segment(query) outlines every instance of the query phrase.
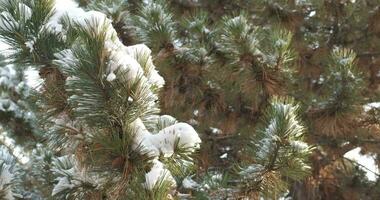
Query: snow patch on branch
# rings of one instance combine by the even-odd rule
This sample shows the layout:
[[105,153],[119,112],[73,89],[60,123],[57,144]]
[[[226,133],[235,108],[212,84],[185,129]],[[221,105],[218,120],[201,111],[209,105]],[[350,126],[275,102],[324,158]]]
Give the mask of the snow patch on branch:
[[186,148],[190,150],[188,151],[193,151],[199,147],[201,140],[195,130],[189,125],[185,123],[178,123],[165,128],[160,131],[156,134],[151,134],[145,127],[141,120],[137,119],[134,123],[137,130],[135,138],[136,147],[139,146],[143,151],[148,153],[152,156],[157,157],[162,153],[165,157],[169,157],[173,155],[176,143],[178,142],[179,147]]
[[145,184],[144,184],[147,189],[151,190],[158,184],[164,182],[169,182],[171,186],[175,187],[176,185],[176,183],[174,179],[169,170],[165,168],[164,164],[159,161],[156,159],[154,160],[153,161],[153,166],[151,169],[145,176],[146,181]]
[[363,106],[364,111],[367,112],[373,109],[379,109],[380,107],[380,102],[371,102],[373,103],[369,103]]
[[165,157],[169,157],[173,155],[177,143],[181,148],[186,148],[190,151],[193,151],[200,146],[201,140],[195,130],[189,125],[185,123],[177,123],[164,128],[155,134],[151,134],[146,128],[141,119],[138,119],[133,122],[136,130],[135,141],[135,148],[139,147],[143,153],[147,153],[154,157],[153,162],[153,166],[150,172],[146,174],[146,185],[148,189],[152,189],[159,180],[164,181],[168,181],[172,183],[176,183],[175,182],[170,172],[164,168],[163,164],[157,159],[161,154]]
[[67,177],[59,177],[57,178],[58,182],[54,187],[52,191],[52,196],[54,196],[63,191],[68,190],[66,189],[71,189],[75,187],[74,185],[70,183]]
[[144,83],[154,87],[161,88],[165,83],[163,78],[158,73],[152,61],[151,50],[146,45],[141,44],[125,47],[119,39],[115,30],[112,26],[112,22],[105,14],[95,11],[89,11],[87,12],[77,6],[79,5],[71,1],[57,0],[54,7],[55,13],[50,19],[46,26],[51,31],[61,34],[64,39],[65,37],[65,30],[63,30],[63,21],[65,18],[70,20],[76,24],[85,28],[94,28],[92,25],[96,23],[104,23],[102,24],[98,24],[99,32],[103,31],[106,27],[106,37],[104,47],[109,54],[108,68],[106,77],[107,81],[111,82],[118,78],[124,81],[132,81],[138,78]]
[[186,177],[182,182],[182,186],[186,189],[195,189],[199,187],[200,185],[189,177]]
[[55,0],[54,8],[54,13],[52,17],[50,17],[48,22],[46,25],[47,30],[51,31],[55,33],[63,34],[63,28],[62,21],[63,16],[70,16],[71,19],[79,19],[83,18],[84,15],[85,17],[85,12],[83,9],[79,8],[77,3],[73,1],[69,0]]
[[136,44],[138,45],[129,46],[126,50],[128,54],[138,61],[141,66],[144,70],[144,75],[147,77],[150,84],[158,86],[159,88],[163,86],[165,82],[162,76],[160,76],[157,70],[156,70],[152,60],[151,51],[145,44]]
[[362,148],[359,147],[355,148],[345,154],[344,153],[344,157],[354,161],[358,163],[360,165],[358,165],[366,174],[367,179],[370,181],[376,181],[379,177],[376,175],[380,173],[380,169],[377,167],[376,162],[376,154],[365,154],[363,155],[360,153],[361,149]]
[[28,48],[30,53],[32,53],[34,50],[34,46],[36,39],[36,38],[31,39],[33,40],[29,40],[25,42],[26,47]]

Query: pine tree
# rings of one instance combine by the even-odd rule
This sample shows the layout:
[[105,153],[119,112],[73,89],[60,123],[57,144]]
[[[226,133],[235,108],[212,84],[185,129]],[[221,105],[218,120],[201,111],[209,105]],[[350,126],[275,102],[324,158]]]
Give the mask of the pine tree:
[[178,123],[172,116],[158,115],[157,93],[164,83],[163,79],[156,71],[151,59],[150,50],[144,45],[124,46],[119,40],[110,20],[102,13],[91,11],[87,12],[77,7],[70,7],[62,10],[58,3],[43,0],[30,2],[22,1],[4,1],[2,7],[2,15],[1,37],[14,48],[11,56],[12,62],[22,65],[29,65],[39,70],[39,74],[44,81],[42,86],[37,92],[36,100],[39,123],[52,154],[44,153],[42,161],[47,163],[55,178],[50,199],[165,199],[175,195],[176,182],[174,178],[180,179],[193,171],[192,155],[201,141],[193,128],[185,123]]
[[[375,182],[367,180],[360,164],[343,156],[350,150],[360,146],[363,153],[375,155],[379,166],[379,109],[377,105],[378,97],[379,26],[376,22],[380,15],[379,0],[351,1],[278,0],[274,1],[177,0],[169,1],[79,0],[77,5],[70,1],[36,0],[2,0],[0,6],[0,37],[14,49],[7,59],[22,71],[28,65],[38,70],[44,84],[35,91],[36,112],[44,143],[32,151],[30,162],[38,166],[32,172],[31,181],[43,187],[34,187],[41,199],[273,199],[285,198],[300,199],[379,199],[379,173]],[[172,116],[188,123],[179,123]]]
[[2,57],[1,70],[1,84],[0,82],[1,90],[1,121],[3,126],[2,128],[9,131],[13,138],[19,143],[27,142],[26,137],[30,140],[35,140],[35,135],[33,134],[34,124],[33,114],[30,110],[27,100],[30,90],[26,83],[24,75],[23,70],[18,70],[16,66],[12,66],[11,64],[7,64],[5,59],[6,58]]
[[[307,142],[316,146],[311,157],[313,173],[302,181],[290,181],[289,196],[298,199],[378,199],[378,181],[373,182],[366,180],[359,164],[344,157],[345,153],[357,147],[361,148],[364,153],[378,155],[378,112],[377,103],[378,67],[378,50],[379,38],[377,20],[379,16],[379,0],[359,1],[240,1],[149,1],[142,3],[139,12],[132,11],[126,21],[125,29],[140,42],[144,42],[154,50],[157,65],[166,80],[161,102],[163,110],[188,122],[193,123],[202,135],[202,147],[199,159],[201,168],[205,174],[221,167],[234,168],[237,161],[249,159],[240,155],[250,134],[258,127],[273,96],[292,96],[300,104],[302,116],[308,127]],[[230,182],[236,183],[236,177],[231,177]]]
[[0,195],[1,199],[13,199],[13,195],[14,190],[16,187],[16,181],[14,175],[16,172],[14,160],[13,161],[12,157],[6,149],[2,148],[1,147],[0,154]]
[[1,123],[0,129],[2,133],[0,136],[1,152],[0,157],[3,173],[4,177],[3,188],[3,194],[5,199],[12,198],[8,195],[12,194],[18,198],[22,198],[26,199],[35,198],[39,196],[31,183],[34,179],[29,175],[32,168],[28,163],[33,155],[29,153],[35,148],[37,143],[41,139],[41,135],[36,125],[36,120],[33,111],[30,97],[32,92],[32,88],[30,88],[26,75],[27,69],[6,60],[5,56],[1,56],[2,61],[0,65],[0,70],[1,78],[0,85],[1,91],[1,109],[0,113]]

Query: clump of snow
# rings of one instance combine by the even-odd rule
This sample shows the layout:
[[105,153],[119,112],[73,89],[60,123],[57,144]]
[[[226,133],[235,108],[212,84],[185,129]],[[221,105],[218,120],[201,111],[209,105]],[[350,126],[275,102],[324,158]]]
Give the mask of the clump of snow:
[[214,127],[210,127],[212,133],[218,135],[216,134],[220,134],[223,132],[219,129]]
[[302,151],[308,148],[309,147],[307,143],[300,141],[290,141],[290,145],[296,150],[298,151]]
[[308,16],[308,17],[312,17],[316,15],[316,11],[314,10],[310,12]]
[[109,68],[109,73],[108,77],[111,74],[115,74],[115,73],[122,77],[119,78],[125,81],[132,81],[137,78],[147,79],[143,76],[143,70],[138,62],[124,51],[126,49],[123,47],[115,51],[110,51],[110,59],[108,64]]
[[185,123],[178,123],[176,124],[168,127],[162,130],[158,133],[153,135],[150,137],[151,143],[155,146],[163,153],[167,156],[171,156],[174,152],[174,147],[176,140],[178,140],[178,144],[180,147],[193,149],[198,148],[199,145],[201,141],[198,135],[194,129],[189,125]]
[[145,175],[146,182],[145,183],[145,187],[150,190],[152,190],[156,185],[157,184],[165,181],[169,182],[174,188],[176,185],[176,183],[174,179],[169,170],[167,170],[161,162],[156,159],[154,159],[153,162],[153,166],[149,172]]
[[199,117],[199,110],[194,110],[193,115],[197,117],[198,115]]
[[199,147],[201,140],[195,130],[189,125],[185,123],[178,123],[165,128],[155,134],[151,134],[145,127],[141,120],[139,119],[134,122],[137,128],[137,132],[135,141],[138,146],[139,144],[143,151],[147,152],[153,156],[157,157],[162,153],[166,157],[170,157],[174,152],[175,145],[178,140],[179,147],[190,149],[188,151],[192,151]]
[[364,111],[367,112],[371,110],[372,109],[380,109],[380,102],[371,102],[373,103],[369,103],[363,106]]
[[200,186],[199,185],[199,184],[193,180],[189,177],[186,177],[182,182],[183,187],[186,189],[195,189]]
[[25,70],[25,75],[26,85],[33,89],[38,90],[41,88],[43,81],[43,79],[39,76],[39,72],[36,70],[30,67],[29,68]]
[[[363,166],[359,166],[362,170],[366,172],[366,177],[367,175],[368,180],[372,181],[376,181],[378,177],[375,175],[380,173],[380,169],[377,167],[376,160],[376,156],[374,155],[361,155],[360,153],[361,149],[362,148],[358,147],[354,149],[353,149],[345,154],[344,157],[355,161],[361,165]],[[361,167],[364,166],[366,167]]]
[[228,155],[228,153],[225,153],[219,157],[222,159],[226,159]]
[[59,177],[57,178],[58,182],[54,187],[52,191],[52,196],[54,196],[59,193],[65,190],[74,188],[75,186],[71,183],[69,181],[67,177]]
[[275,41],[275,45],[274,43],[275,47],[282,47],[286,45],[288,43],[286,41],[282,39],[277,39],[279,40]]
[[33,52],[34,48],[35,40],[35,38],[31,40],[25,42],[26,47],[28,48],[30,52]]
[[74,19],[79,19],[83,18],[85,12],[83,9],[79,8],[77,3],[73,1],[69,0],[55,0],[54,9],[54,14],[49,19],[48,23],[46,24],[46,28],[51,31],[57,33],[62,33],[63,29],[62,20],[63,16],[69,16]]
[[214,174],[211,176],[211,180],[215,182],[216,181],[222,181],[223,179],[223,174],[219,173],[215,173],[217,174]]
[[157,70],[155,70],[155,67],[152,60],[151,54],[151,50],[144,44],[138,44],[136,45],[130,46],[126,48],[126,52],[139,62],[139,63],[144,70],[144,75],[147,77],[150,84],[155,85],[159,87],[163,86],[165,82],[162,76],[159,75]]
[[173,125],[177,123],[177,120],[173,117],[169,115],[152,115],[148,117],[147,117],[145,121],[147,123],[145,123],[148,130],[152,133],[156,133],[165,128],[169,126]]
[[116,75],[112,72],[109,74],[108,75],[106,79],[108,79],[106,80],[110,82],[116,79]]
[[136,130],[135,141],[135,148],[140,147],[143,153],[147,153],[154,157],[153,162],[153,166],[150,172],[146,174],[146,187],[151,190],[156,184],[159,180],[171,182],[173,186],[175,186],[175,182],[170,172],[163,165],[158,159],[161,153],[164,157],[169,157],[174,154],[175,144],[177,144],[181,147],[186,148],[190,151],[192,151],[199,147],[201,141],[198,135],[194,129],[189,125],[185,123],[176,123],[175,122],[175,119],[170,116],[163,116],[158,118],[158,121],[165,123],[174,123],[176,124],[171,125],[167,126],[168,124],[160,125],[164,128],[155,134],[151,134],[147,129],[141,119],[138,119],[133,122]]
[[141,79],[141,83],[149,86],[154,86],[160,89],[164,84],[164,80],[158,73],[153,64],[151,56],[151,50],[146,46],[142,44],[131,46],[126,47],[118,40],[116,32],[112,29],[110,32],[111,35],[109,40],[105,42],[105,47],[109,53],[108,70],[107,80],[112,81],[117,78],[122,81],[132,81],[138,78]]

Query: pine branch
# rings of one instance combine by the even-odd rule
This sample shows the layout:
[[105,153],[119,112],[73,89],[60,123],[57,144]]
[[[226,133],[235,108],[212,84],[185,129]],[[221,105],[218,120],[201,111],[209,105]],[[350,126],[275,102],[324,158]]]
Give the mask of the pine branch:
[[246,176],[243,178],[251,182],[246,186],[247,191],[259,191],[263,192],[264,196],[270,195],[269,191],[275,190],[274,194],[278,196],[286,187],[286,182],[281,179],[285,177],[295,180],[299,180],[308,175],[310,168],[307,163],[307,157],[311,154],[312,148],[302,141],[304,132],[304,128],[302,124],[299,120],[297,114],[299,107],[290,100],[282,99],[273,99],[270,106],[266,112],[265,116],[262,120],[263,124],[257,128],[257,135],[251,138],[250,143],[245,148],[245,155],[253,155],[254,164],[248,164],[243,161],[244,165],[240,174]]

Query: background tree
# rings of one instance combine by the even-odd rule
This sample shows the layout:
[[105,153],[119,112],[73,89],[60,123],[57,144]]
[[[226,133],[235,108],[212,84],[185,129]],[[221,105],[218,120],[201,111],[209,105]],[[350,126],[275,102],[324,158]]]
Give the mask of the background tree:
[[[193,171],[192,153],[198,148],[201,141],[193,128],[185,123],[178,123],[173,117],[165,115],[157,115],[159,110],[156,104],[158,100],[157,93],[165,82],[156,71],[151,59],[150,50],[144,45],[124,46],[120,41],[110,21],[102,13],[93,11],[87,12],[73,4],[63,7],[61,2],[43,0],[41,1],[3,1],[1,5],[2,10],[0,32],[2,39],[11,46],[10,61],[23,66],[31,66],[38,70],[43,82],[35,95],[36,112],[39,126],[43,133],[43,141],[48,148],[47,152],[40,152],[38,147],[33,152],[40,171],[34,170],[32,175],[43,180],[50,192],[48,196],[40,198],[57,199],[167,199],[176,196],[176,184]],[[45,172],[52,173],[54,181],[46,177]],[[46,188],[40,193],[45,195]]]
[[356,162],[346,159],[344,154],[356,147],[360,147],[363,153],[371,154],[378,157],[379,142],[377,108],[370,102],[377,102],[379,41],[378,28],[375,21],[379,16],[379,1],[374,0],[358,1],[221,1],[159,1],[143,3],[139,11],[131,10],[129,16],[124,23],[126,32],[138,41],[147,43],[156,55],[155,62],[166,80],[161,103],[163,110],[181,119],[195,124],[202,134],[203,142],[200,159],[201,169],[206,171],[227,166],[233,166],[237,160],[246,160],[239,153],[244,145],[245,138],[257,127],[271,96],[293,96],[299,103],[309,131],[307,141],[317,147],[311,156],[312,164],[312,175],[303,181],[294,183],[290,190],[289,196],[298,199],[367,199],[379,198],[378,181],[373,182],[366,180]]

